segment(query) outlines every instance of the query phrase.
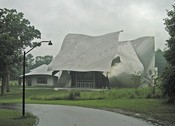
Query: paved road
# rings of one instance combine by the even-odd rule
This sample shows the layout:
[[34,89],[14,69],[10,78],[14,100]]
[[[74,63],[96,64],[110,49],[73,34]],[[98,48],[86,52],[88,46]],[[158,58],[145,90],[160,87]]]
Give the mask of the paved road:
[[56,105],[40,105],[36,104],[38,105],[26,105],[26,107],[27,111],[31,112],[35,115],[39,117],[39,122],[38,126],[154,126],[140,119],[138,119],[120,114],[106,111],[94,109],[79,107],[68,106]]

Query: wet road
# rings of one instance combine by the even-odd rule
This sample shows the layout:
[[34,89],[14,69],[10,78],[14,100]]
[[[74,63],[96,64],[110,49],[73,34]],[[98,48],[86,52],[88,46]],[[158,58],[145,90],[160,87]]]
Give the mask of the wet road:
[[155,126],[140,119],[138,119],[120,114],[106,111],[94,109],[79,107],[68,106],[56,105],[40,105],[36,104],[38,105],[26,105],[26,107],[27,111],[31,112],[35,115],[39,117],[39,122],[38,126]]

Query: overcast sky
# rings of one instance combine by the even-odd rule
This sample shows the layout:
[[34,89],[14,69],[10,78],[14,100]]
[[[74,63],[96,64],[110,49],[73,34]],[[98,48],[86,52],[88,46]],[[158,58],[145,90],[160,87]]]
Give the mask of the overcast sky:
[[56,56],[59,52],[62,43],[65,36],[69,33],[77,33],[90,35],[97,36],[116,31],[125,30],[120,35],[119,40],[129,40],[144,36],[155,36],[156,48],[165,49],[165,40],[169,37],[167,33],[164,28],[165,28],[163,19],[167,17],[166,10],[172,9],[172,5],[175,3],[174,0],[0,0],[0,7],[2,8],[15,9],[19,12],[23,12],[26,19],[27,19],[40,31],[42,35],[42,39],[37,41],[46,40],[52,40],[54,46],[47,46],[44,44],[31,52],[35,55],[51,55]]

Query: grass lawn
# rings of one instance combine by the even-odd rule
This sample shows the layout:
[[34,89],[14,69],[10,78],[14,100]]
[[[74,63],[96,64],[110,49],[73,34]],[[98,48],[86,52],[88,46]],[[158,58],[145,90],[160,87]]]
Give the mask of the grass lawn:
[[36,118],[36,117],[28,113],[27,113],[25,118],[23,118],[21,117],[21,113],[17,111],[13,110],[8,110],[0,109],[0,126],[33,126],[34,122],[35,124]]
[[[49,104],[66,105],[70,105],[88,107],[96,108],[100,109],[104,109],[112,111],[119,112],[130,115],[137,116],[153,121],[153,119],[158,120],[164,124],[168,125],[171,123],[175,123],[175,105],[173,104],[166,104],[163,100],[157,99],[148,99],[149,93],[150,93],[149,89],[144,88],[136,90],[134,89],[115,89],[103,91],[69,91],[61,90],[55,91],[49,88],[50,89],[38,89],[26,90],[26,103],[35,104]],[[22,91],[19,87],[15,87],[11,89],[11,92],[4,96],[0,96],[0,103],[21,103]]]

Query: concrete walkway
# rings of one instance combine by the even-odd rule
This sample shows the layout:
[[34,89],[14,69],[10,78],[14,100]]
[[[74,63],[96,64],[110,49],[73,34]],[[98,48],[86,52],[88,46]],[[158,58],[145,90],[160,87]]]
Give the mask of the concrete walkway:
[[105,88],[107,89],[102,89],[88,88],[54,88],[55,91],[62,90],[75,90],[80,91],[78,90],[89,91],[104,91],[109,89]]
[[26,110],[33,113],[35,115],[39,117],[39,124],[36,126],[153,126],[153,124],[150,124],[140,119],[138,119],[120,114],[106,111],[94,109],[79,107],[70,106],[54,105],[47,105],[31,104],[27,104],[26,106]]

